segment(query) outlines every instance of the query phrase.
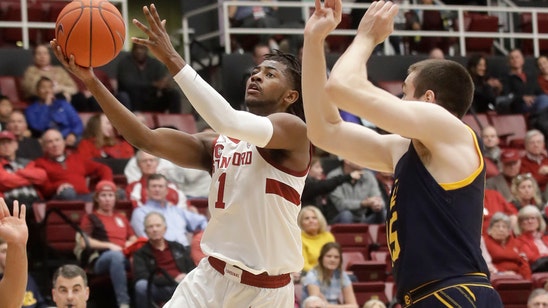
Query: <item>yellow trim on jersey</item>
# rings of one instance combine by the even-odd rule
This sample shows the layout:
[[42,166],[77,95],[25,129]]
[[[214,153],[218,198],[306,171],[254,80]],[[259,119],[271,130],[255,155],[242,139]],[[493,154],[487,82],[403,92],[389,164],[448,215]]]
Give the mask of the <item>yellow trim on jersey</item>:
[[463,285],[462,288],[472,297],[475,302],[476,300],[476,298],[474,293],[465,285]]
[[435,294],[434,292],[434,295],[440,302],[444,304],[445,308],[446,307],[452,308],[453,306],[445,300],[436,292]]
[[446,190],[453,190],[464,187],[464,186],[468,185],[474,181],[479,174],[480,174],[484,167],[484,161],[477,137],[473,130],[468,126],[466,126],[470,131],[473,137],[474,143],[478,154],[480,159],[480,164],[478,168],[469,176],[461,181],[450,183],[440,183],[440,186]]
[[443,291],[450,288],[461,287],[471,286],[474,287],[484,287],[492,289],[494,288],[490,285],[488,284],[472,283],[464,283],[460,284],[450,285],[434,291],[414,300],[413,299],[413,304],[418,303],[418,302],[438,293],[439,292]]

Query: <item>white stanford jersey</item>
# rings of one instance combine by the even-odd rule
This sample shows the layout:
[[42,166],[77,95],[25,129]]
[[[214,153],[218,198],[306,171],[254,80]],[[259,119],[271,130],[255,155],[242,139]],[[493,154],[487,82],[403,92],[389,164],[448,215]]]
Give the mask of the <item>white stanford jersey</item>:
[[220,135],[213,149],[213,174],[209,197],[209,207],[211,218],[202,238],[201,247],[205,255],[210,255],[255,274],[266,272],[270,275],[276,275],[301,271],[303,266],[301,242],[301,231],[297,223],[297,216],[301,207],[300,199],[308,170],[293,171],[266,160],[261,154],[264,150],[244,141],[239,141]]

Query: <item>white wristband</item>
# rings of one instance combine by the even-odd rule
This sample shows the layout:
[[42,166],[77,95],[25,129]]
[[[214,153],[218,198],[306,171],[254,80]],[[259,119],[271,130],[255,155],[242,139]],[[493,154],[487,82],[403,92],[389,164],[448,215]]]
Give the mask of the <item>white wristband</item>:
[[211,127],[215,131],[226,136],[249,142],[259,147],[263,147],[267,145],[271,138],[273,133],[273,126],[270,120],[266,117],[258,116],[245,111],[234,110],[226,100],[212,87],[206,82],[187,64],[173,77],[174,79],[196,110]]

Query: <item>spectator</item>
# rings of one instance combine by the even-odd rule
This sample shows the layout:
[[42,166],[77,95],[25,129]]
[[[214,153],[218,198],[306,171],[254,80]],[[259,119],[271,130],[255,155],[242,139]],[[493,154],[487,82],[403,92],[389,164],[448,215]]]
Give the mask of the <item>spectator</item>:
[[[442,31],[446,28],[439,10],[411,10],[405,14],[406,21],[405,26],[405,30],[415,30],[413,31],[428,30]],[[447,38],[437,37],[427,37],[415,36],[408,39],[409,51],[412,53],[416,53],[429,54],[430,51],[435,48],[439,48],[445,55],[448,51],[449,47],[449,41]],[[433,0],[420,0],[419,3],[425,5],[435,5]]]
[[537,58],[537,66],[540,72],[537,78],[537,81],[540,87],[546,95],[547,93],[548,95],[548,57],[544,55],[542,55]]
[[436,48],[431,49],[429,53],[428,58],[433,59],[445,59],[445,55],[443,51],[439,48],[436,47]]
[[318,156],[313,156],[311,160],[309,172],[306,179],[305,184],[301,198],[301,204],[308,204],[313,205],[324,211],[327,200],[327,195],[340,185],[346,182],[356,181],[360,179],[362,174],[361,170],[352,171],[348,174],[341,174],[337,176],[333,176],[328,179],[326,179],[321,162],[321,158]]
[[37,83],[37,91],[38,99],[25,109],[25,114],[26,118],[34,137],[40,137],[47,129],[54,128],[60,131],[68,146],[75,147],[83,131],[83,124],[77,112],[66,100],[56,98],[53,94],[53,81],[46,77],[41,77]]
[[327,304],[325,300],[318,296],[313,295],[308,297],[302,302],[302,307],[305,308],[327,308]]
[[502,89],[502,84],[500,80],[489,75],[487,71],[487,60],[485,56],[481,54],[474,54],[468,58],[467,67],[475,86],[473,102],[470,110],[477,113],[484,113],[491,110],[495,110],[497,96],[501,95]]
[[377,299],[373,298],[365,302],[362,308],[386,308],[386,305],[381,301]]
[[317,265],[307,273],[303,283],[303,300],[309,296],[314,295],[319,297],[327,301],[328,305],[344,304],[344,307],[353,308],[358,307],[351,281],[347,273],[342,270],[342,250],[339,244],[335,242],[331,242],[324,245],[321,250]]
[[[257,28],[276,28],[280,26],[280,20],[277,15],[277,6],[235,6],[228,6],[228,13],[230,22],[232,27]],[[276,47],[277,45],[271,34],[260,35],[259,42]],[[251,46],[247,47],[245,40],[241,40],[237,43],[246,51],[249,51]],[[274,4],[278,0],[263,0],[260,2],[269,2]],[[231,0],[236,1],[238,0]]]
[[521,159],[519,151],[515,149],[504,149],[501,153],[500,159],[501,165],[501,172],[497,175],[491,178],[486,181],[486,188],[496,190],[502,194],[507,201],[513,201],[513,195],[511,191],[511,186],[513,178],[519,174],[521,165]]
[[521,159],[520,173],[530,173],[536,180],[541,191],[545,192],[548,182],[548,157],[546,153],[545,137],[539,130],[533,129],[527,132],[525,138],[525,147],[526,153]]
[[96,186],[93,200],[94,212],[84,216],[81,222],[82,231],[88,236],[89,246],[87,248],[84,239],[80,238],[78,245],[85,249],[97,251],[98,255],[95,259],[87,260],[94,273],[99,274],[108,274],[112,283],[116,296],[117,303],[120,308],[129,308],[130,300],[128,293],[126,271],[129,267],[129,261],[124,254],[123,250],[133,244],[137,239],[133,230],[127,219],[124,215],[114,212],[114,208],[116,203],[116,187],[114,183],[110,181],[100,181]]
[[317,207],[308,205],[302,208],[297,218],[298,223],[301,230],[302,247],[304,260],[303,273],[307,272],[317,265],[321,249],[326,243],[336,241],[332,233],[328,231],[326,219]]
[[33,203],[41,200],[40,196],[35,188],[35,185],[39,186],[44,184],[47,180],[47,174],[44,170],[36,166],[36,164],[27,159],[17,157],[16,152],[18,144],[14,135],[8,131],[0,131],[0,163],[2,167],[0,170],[0,193],[9,205],[16,200],[26,205],[30,212],[27,216],[30,222],[33,216],[32,207]]
[[548,272],[548,237],[545,233],[546,229],[546,223],[539,209],[535,206],[531,205],[527,205],[520,209],[518,213],[518,229],[515,230],[520,249],[524,252],[530,265],[532,272]]
[[530,173],[523,174],[519,174],[512,180],[511,191],[513,195],[513,199],[511,203],[519,210],[523,207],[527,205],[534,205],[541,211],[544,207],[540,191],[537,183]]
[[502,195],[498,191],[486,188],[484,192],[484,209],[483,230],[483,234],[485,234],[492,218],[496,213],[503,213],[509,217],[512,230],[517,226],[517,216],[518,210],[510,202],[506,201]]
[[129,143],[119,136],[117,134],[106,115],[101,113],[93,115],[88,121],[83,136],[83,138],[78,145],[78,153],[83,157],[87,159],[102,158],[125,159],[130,159],[134,154],[134,149]]
[[[137,308],[148,308],[150,300],[156,303],[161,302],[165,302],[170,299],[178,284],[195,266],[187,249],[179,243],[165,240],[164,237],[167,228],[165,219],[163,215],[156,212],[150,212],[145,217],[144,226],[148,241],[145,245],[135,252],[133,256],[133,277],[135,281],[135,303]],[[151,291],[152,299],[148,298],[147,290],[150,274],[154,275],[152,282]]]
[[266,55],[272,52],[270,48],[267,44],[259,42],[253,48],[252,57],[253,55],[253,61],[255,65],[259,65],[261,63],[265,60],[265,55]]
[[89,290],[87,276],[85,271],[77,265],[67,264],[57,269],[53,276],[53,281],[52,296],[57,308],[85,308],[87,305],[87,301],[89,297]]
[[385,205],[390,204],[390,198],[394,184],[394,178],[393,173],[383,172],[375,172],[375,177],[380,190],[382,199],[383,199]]
[[[148,199],[147,192],[147,182],[149,177],[154,174],[158,174],[159,158],[143,151],[138,150],[135,156],[137,159],[137,163],[142,175],[138,181],[130,182],[126,188],[126,195],[128,199],[133,201],[135,207],[137,206],[141,206],[146,203]],[[168,183],[167,188],[168,192],[166,199],[171,203],[183,208],[187,208],[186,200],[187,201],[185,194],[172,183]]]
[[[21,308],[47,308],[48,306],[45,300],[41,294],[38,286],[32,276],[29,274],[27,278],[27,283],[26,290],[22,304]],[[6,256],[8,249],[8,244],[4,239],[0,238],[0,280],[1,280],[6,269]]]
[[[78,112],[102,112],[101,108],[97,102],[95,98],[91,93],[86,87],[84,83],[79,79],[76,76],[72,75],[73,79],[77,85],[78,91],[72,98],[71,103]],[[131,110],[130,100],[128,96],[125,92],[118,93],[111,82],[110,78],[106,72],[100,69],[94,68],[93,70],[94,74],[98,79],[108,90],[112,94],[126,107]]]
[[49,49],[49,44],[42,44],[35,47],[33,51],[33,59],[34,63],[25,70],[22,80],[22,85],[25,98],[32,99],[38,95],[37,90],[37,83],[43,76],[53,81],[53,91],[56,96],[70,102],[72,95],[77,94],[77,88],[75,83],[71,76],[66,72],[62,66],[54,65],[51,64],[51,55]]
[[488,226],[487,232],[484,236],[486,247],[492,259],[492,262],[496,269],[495,274],[516,274],[520,275],[525,279],[531,279],[531,271],[525,255],[519,248],[520,243],[512,236],[511,222],[510,217],[501,212],[497,212],[493,216]]
[[87,184],[88,178],[97,178],[100,180],[112,180],[112,170],[107,166],[89,159],[83,159],[76,153],[67,153],[65,150],[65,143],[60,132],[54,129],[49,129],[44,134],[41,139],[44,156],[35,160],[36,166],[45,170],[48,177],[48,181],[40,187],[40,192],[45,199],[72,200],[92,201],[93,194],[90,191]]
[[527,308],[546,307],[548,307],[548,291],[544,289],[540,288],[533,290],[530,295],[527,302]]
[[500,164],[500,158],[502,150],[499,145],[500,141],[497,132],[494,126],[488,125],[482,129],[481,133],[481,137],[484,144],[484,158],[489,159],[496,165],[499,166]]
[[7,124],[8,121],[10,116],[13,111],[13,105],[9,98],[0,94],[0,130],[6,130]]
[[519,114],[534,113],[539,112],[548,106],[548,96],[544,94],[537,82],[537,78],[531,73],[524,71],[524,58],[522,52],[518,49],[513,49],[508,55],[508,62],[510,67],[510,71],[503,79],[503,94],[505,95],[512,94],[513,96],[510,107],[510,112]]
[[146,182],[148,198],[144,204],[133,211],[131,219],[131,224],[137,235],[141,237],[146,237],[144,226],[144,219],[147,214],[153,211],[161,214],[166,218],[167,231],[164,238],[169,241],[175,241],[188,248],[189,243],[186,232],[193,233],[205,229],[207,222],[207,218],[201,214],[197,214],[176,206],[167,200],[168,189],[166,176],[158,174],[153,174],[148,177]]
[[3,307],[19,307],[23,303],[26,290],[28,271],[28,263],[26,250],[26,246],[28,238],[28,230],[25,217],[26,213],[25,205],[20,206],[16,200],[13,204],[12,216],[4,200],[0,197],[0,236],[7,244],[7,249],[5,256],[3,277],[0,281],[0,297]]
[[355,171],[359,171],[362,173],[359,179],[344,183],[339,186],[329,194],[329,200],[335,208],[337,213],[331,216],[331,223],[384,223],[386,215],[385,205],[374,175],[371,171],[365,170],[361,167],[345,159],[342,166],[331,171],[327,177],[329,179],[343,174],[348,175]]
[[177,190],[181,191],[185,194],[187,199],[200,198],[207,198],[209,193],[209,189],[211,182],[211,175],[206,171],[195,169],[181,167],[174,164],[173,163],[171,168],[164,169],[164,171],[160,171],[160,173],[165,175],[169,182],[175,184]]
[[129,97],[133,110],[140,111],[145,111],[179,113],[181,112],[181,96],[179,90],[172,85],[170,76],[162,63],[147,54],[148,49],[145,45],[133,44],[130,54],[120,60],[117,75],[119,91],[126,92]]
[[23,113],[18,110],[14,110],[11,114],[8,121],[7,126],[7,130],[13,133],[16,137],[18,141],[18,148],[16,154],[17,157],[33,160],[43,155],[42,149],[38,140],[38,139],[30,137],[31,133],[27,125],[26,119]]

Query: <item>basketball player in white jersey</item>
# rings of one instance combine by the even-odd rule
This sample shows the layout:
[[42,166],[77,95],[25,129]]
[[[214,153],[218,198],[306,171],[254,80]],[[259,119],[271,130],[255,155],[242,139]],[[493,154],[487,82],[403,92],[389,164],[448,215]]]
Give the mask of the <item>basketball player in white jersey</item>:
[[196,110],[217,133],[200,133],[192,135],[179,131],[163,128],[152,130],[143,124],[107,91],[90,69],[76,66],[72,56],[65,60],[56,41],[52,41],[54,52],[63,65],[82,80],[95,97],[114,126],[132,145],[152,154],[169,160],[181,166],[205,170],[213,172],[209,198],[210,221],[201,241],[202,251],[208,256],[182,281],[171,299],[164,307],[294,307],[294,292],[289,273],[300,271],[303,266],[300,233],[296,218],[300,208],[300,197],[309,166],[311,146],[307,138],[300,93],[300,64],[295,57],[280,53],[271,54],[261,64],[254,68],[247,84],[245,99],[249,112],[233,110],[225,99],[203,80],[176,52],[154,5],[143,8],[149,27],[136,20],[132,21],[147,35],[148,39],[133,38],[133,42],[147,46],[152,53],[165,64]]

